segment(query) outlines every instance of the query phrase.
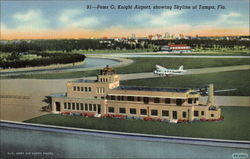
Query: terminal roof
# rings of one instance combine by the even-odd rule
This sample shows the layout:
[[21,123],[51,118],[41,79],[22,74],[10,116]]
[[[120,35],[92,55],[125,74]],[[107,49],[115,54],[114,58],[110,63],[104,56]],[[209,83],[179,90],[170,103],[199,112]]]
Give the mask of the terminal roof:
[[83,79],[79,79],[77,80],[72,81],[70,82],[77,83],[93,83],[97,81],[95,80],[87,80]]
[[66,97],[66,93],[54,93],[49,96],[53,97]]
[[187,88],[182,89],[176,88],[154,88],[146,87],[130,86],[121,86],[114,89],[121,90],[128,90],[143,91],[151,91],[166,92],[170,92],[185,93],[187,92],[191,89],[185,89]]

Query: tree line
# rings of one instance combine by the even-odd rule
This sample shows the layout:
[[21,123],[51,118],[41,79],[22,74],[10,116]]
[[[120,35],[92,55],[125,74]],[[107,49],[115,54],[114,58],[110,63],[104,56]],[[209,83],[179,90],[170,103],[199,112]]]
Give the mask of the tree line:
[[80,40],[72,39],[67,39],[63,40],[31,40],[11,41],[3,43],[0,43],[0,52],[11,52],[15,51],[18,52],[39,51],[43,51],[50,50],[55,51],[70,52],[73,50],[94,50],[113,49],[111,50],[124,49],[130,50],[137,49],[149,49],[156,50],[160,48],[160,46],[170,44],[186,44],[194,48],[200,49],[219,48],[217,49],[224,48],[232,48],[232,49],[236,46],[244,48],[250,48],[250,44],[249,41],[231,40],[220,40],[206,39],[208,40],[200,39],[187,39],[165,40],[158,40],[140,39],[136,40],[134,39],[117,41],[113,39],[105,39],[107,40],[99,39],[78,39]]
[[40,56],[43,58],[39,58],[30,60],[26,60],[20,59],[20,55],[21,57],[22,55],[15,52],[13,52],[10,56],[15,58],[8,59],[8,57],[7,56],[7,60],[0,60],[0,67],[3,68],[16,68],[25,67],[44,66],[54,64],[64,64],[73,63],[77,62],[84,61],[85,57],[85,55],[79,54],[59,53],[41,53],[43,52],[37,53],[32,53],[35,54],[38,56]]

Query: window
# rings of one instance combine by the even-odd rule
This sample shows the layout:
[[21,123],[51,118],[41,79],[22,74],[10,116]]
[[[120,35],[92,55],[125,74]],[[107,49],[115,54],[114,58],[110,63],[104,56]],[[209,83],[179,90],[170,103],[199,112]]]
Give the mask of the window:
[[81,106],[81,110],[85,109],[83,107],[83,103],[81,103],[80,106]]
[[75,110],[75,103],[72,103],[72,109]]
[[162,110],[162,116],[169,116],[169,111],[166,110]]
[[201,115],[204,115],[204,111],[201,111]]
[[114,107],[108,107],[108,112],[110,113],[114,113]]
[[165,104],[170,104],[170,98],[166,98],[165,100]]
[[151,115],[156,116],[158,115],[158,110],[153,110],[152,108],[151,113]]
[[83,89],[85,88],[81,87],[81,91],[85,90]]
[[199,116],[199,112],[198,111],[194,111],[194,116],[197,116],[195,117]]
[[93,110],[96,111],[96,104],[93,105]]
[[124,96],[121,96],[121,100],[124,101]]
[[137,101],[141,101],[141,97],[137,97]]
[[143,115],[147,115],[147,110],[145,109],[140,109],[140,114]]
[[148,104],[149,102],[149,98],[147,97],[143,97],[143,100],[144,104]]
[[88,104],[85,104],[85,111],[88,111]]
[[80,87],[77,87],[77,91],[80,91]]
[[79,110],[79,103],[76,103],[76,109]]
[[119,96],[117,96],[117,100],[121,100],[121,97]]
[[134,108],[130,108],[130,114],[136,114],[136,109]]
[[188,98],[188,104],[192,104],[193,99],[192,98]]
[[64,103],[64,109],[67,109],[67,103]]
[[88,87],[88,91],[91,92],[91,87]]
[[182,114],[183,118],[186,118],[187,114],[186,116],[186,112],[183,112]]
[[87,92],[88,91],[86,86],[85,88],[85,92]]
[[183,100],[181,99],[176,99],[176,104],[177,106],[181,106],[183,102]]
[[214,114],[211,114],[211,117],[214,117]]
[[68,109],[71,109],[71,103],[68,103]]
[[134,96],[128,96],[127,99],[129,101],[134,101]]
[[89,104],[89,111],[92,111],[92,104]]
[[126,109],[124,108],[119,108],[119,113],[126,113]]
[[194,101],[195,104],[198,100],[198,98],[195,98]]
[[76,91],[76,86],[75,87],[74,85],[73,90]]
[[111,101],[112,100],[115,100],[115,96],[110,96]]
[[154,103],[160,103],[160,98],[154,98]]

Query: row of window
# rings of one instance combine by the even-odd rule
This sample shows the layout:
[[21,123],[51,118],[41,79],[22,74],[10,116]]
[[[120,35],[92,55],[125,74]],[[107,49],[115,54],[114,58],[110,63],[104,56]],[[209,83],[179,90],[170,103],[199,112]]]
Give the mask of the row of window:
[[96,93],[104,93],[105,92],[105,88],[103,87],[97,87],[96,89]]
[[77,86],[73,86],[73,91],[77,91],[86,92],[91,92],[91,87],[83,87]]
[[[156,109],[151,109],[150,112],[151,115],[154,116],[158,116],[158,110]],[[133,114],[133,115],[137,114],[137,109],[135,108],[130,108],[129,110],[129,114]],[[147,114],[147,109],[139,109],[140,113],[140,115],[147,115],[148,113]],[[168,117],[169,115],[169,111],[167,110],[162,110],[162,116]],[[126,114],[126,108],[119,108],[119,113],[122,114]],[[110,113],[114,113],[115,111],[114,107],[108,107],[108,112]],[[186,117],[186,112],[183,112],[183,117]],[[172,112],[176,112],[176,113],[178,112],[174,111]]]
[[[153,116],[158,116],[158,110],[156,109],[151,109],[150,114]],[[133,115],[137,114],[137,109],[135,108],[130,108],[129,110],[129,114],[133,114]],[[162,110],[162,116],[164,117],[168,117],[169,115],[169,111],[167,110]],[[139,112],[140,110],[140,115],[147,115],[147,109],[140,109]],[[108,107],[108,113],[115,113],[115,108],[113,107]],[[126,114],[126,108],[119,108],[119,113],[122,114]],[[171,111],[173,112],[173,116],[174,120],[176,118],[177,120],[177,111]],[[183,111],[182,113],[182,117],[185,118],[187,117],[187,112]],[[194,111],[194,116],[197,117],[199,116],[199,111]],[[201,115],[205,115],[205,112],[204,111],[200,111]],[[214,117],[214,114],[211,114],[211,117]]]
[[72,110],[76,110],[91,111],[97,111],[98,107],[100,110],[101,105],[99,104],[90,104],[84,103],[86,104],[82,103],[68,103],[64,102],[64,109],[67,110],[65,109]]
[[100,78],[100,82],[110,82],[111,81],[111,77],[107,78]]
[[[149,103],[149,97],[142,97],[126,96],[117,96],[111,95],[110,98],[110,100],[128,101],[139,101],[137,102],[143,101],[145,103]],[[186,101],[183,99],[177,99],[176,98],[175,103],[172,102],[174,101],[169,98],[164,98],[163,100],[165,104],[172,104],[172,103],[174,104],[181,105]],[[190,104],[197,103],[198,99],[199,98],[188,98],[188,104]],[[161,103],[161,98],[153,98],[153,102],[156,103]]]

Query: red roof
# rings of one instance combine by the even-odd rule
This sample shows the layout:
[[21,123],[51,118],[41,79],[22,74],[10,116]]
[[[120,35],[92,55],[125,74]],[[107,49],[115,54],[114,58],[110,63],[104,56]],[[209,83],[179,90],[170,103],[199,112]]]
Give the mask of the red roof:
[[190,47],[188,45],[184,44],[173,44],[169,45],[166,46],[170,47]]

